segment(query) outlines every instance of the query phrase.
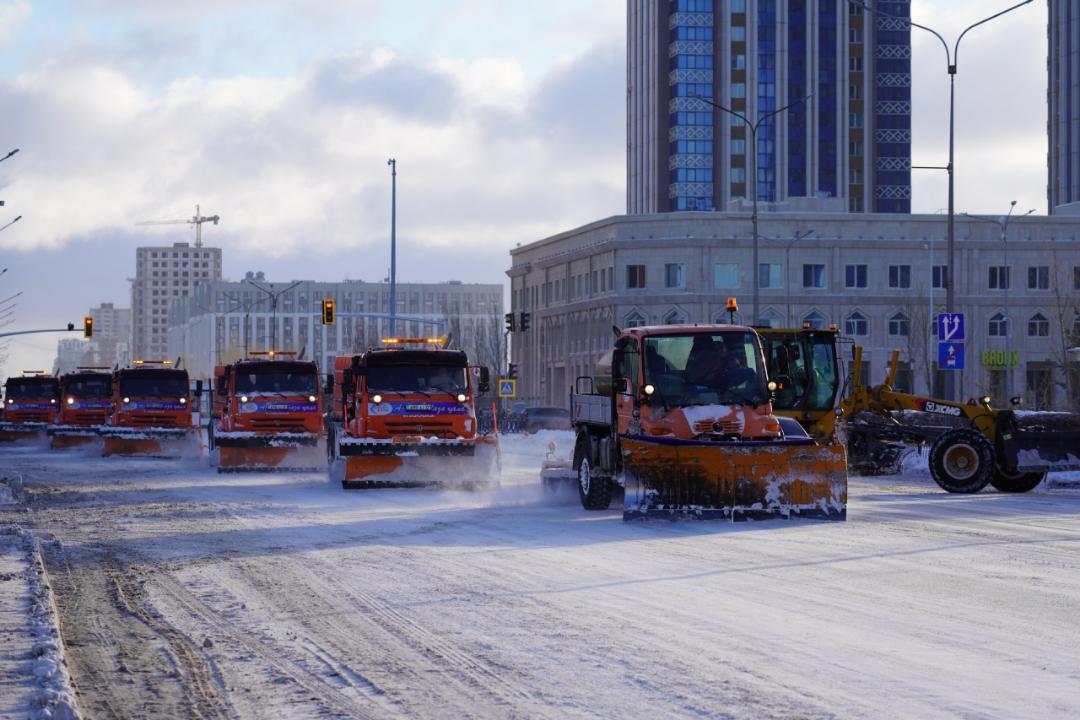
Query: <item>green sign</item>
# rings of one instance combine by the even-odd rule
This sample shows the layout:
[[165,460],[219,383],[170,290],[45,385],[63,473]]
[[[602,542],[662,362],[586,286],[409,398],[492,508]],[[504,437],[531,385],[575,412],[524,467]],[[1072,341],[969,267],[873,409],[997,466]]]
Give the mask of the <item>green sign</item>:
[[1020,361],[1019,351],[1013,351],[1009,352],[996,350],[989,350],[981,352],[981,362],[984,367],[995,369],[1005,369],[1007,356],[1010,359],[1009,367],[1015,367],[1019,365]]

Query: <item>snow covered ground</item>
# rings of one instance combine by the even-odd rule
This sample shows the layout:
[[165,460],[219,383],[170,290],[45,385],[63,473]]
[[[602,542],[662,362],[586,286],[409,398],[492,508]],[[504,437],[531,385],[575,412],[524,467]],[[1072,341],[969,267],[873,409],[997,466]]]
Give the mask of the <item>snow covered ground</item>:
[[504,438],[501,486],[484,492],[409,490],[343,491],[316,473],[217,475],[203,463],[101,458],[84,449],[66,453],[3,448],[0,463],[25,477],[25,507],[0,509],[0,521],[58,539],[44,548],[79,704],[86,717],[626,717],[805,718],[887,717],[952,718],[1080,717],[1080,475],[1062,476],[1026,495],[949,495],[936,488],[918,457],[902,476],[851,480],[848,522],[622,523],[620,508],[593,514],[543,495],[536,477],[549,440],[569,454],[571,435],[550,432]]

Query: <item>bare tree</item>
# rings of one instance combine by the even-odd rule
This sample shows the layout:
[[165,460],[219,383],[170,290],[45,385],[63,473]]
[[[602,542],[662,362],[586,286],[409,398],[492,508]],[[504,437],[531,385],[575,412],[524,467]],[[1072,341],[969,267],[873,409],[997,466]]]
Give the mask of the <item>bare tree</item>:
[[1053,304],[1051,310],[1053,325],[1051,335],[1055,338],[1053,363],[1055,368],[1055,385],[1063,390],[1065,394],[1064,408],[1075,410],[1080,409],[1080,364],[1072,350],[1080,345],[1080,298],[1074,288],[1070,289],[1070,279],[1073,286],[1079,278],[1064,277],[1069,273],[1078,273],[1074,267],[1060,267],[1056,262],[1051,271],[1051,287],[1053,298]]

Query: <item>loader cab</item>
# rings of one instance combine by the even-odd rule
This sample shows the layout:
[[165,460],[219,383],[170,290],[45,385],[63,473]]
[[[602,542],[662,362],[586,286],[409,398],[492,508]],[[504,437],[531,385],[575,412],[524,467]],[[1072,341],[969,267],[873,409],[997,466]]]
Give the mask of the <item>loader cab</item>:
[[762,329],[761,333],[770,379],[775,380],[780,386],[773,397],[775,410],[814,414],[830,411],[835,407],[840,389],[840,373],[836,350],[837,333],[835,329],[822,330],[809,328],[797,329]]

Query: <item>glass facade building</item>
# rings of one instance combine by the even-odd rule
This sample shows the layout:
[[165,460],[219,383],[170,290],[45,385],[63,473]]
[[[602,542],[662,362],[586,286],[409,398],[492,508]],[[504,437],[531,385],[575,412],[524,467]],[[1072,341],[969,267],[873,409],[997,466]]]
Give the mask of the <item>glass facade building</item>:
[[1051,214],[1059,206],[1080,202],[1080,78],[1080,10],[1074,0],[1050,0],[1049,32],[1048,85],[1049,115],[1048,122],[1048,207]]
[[[843,198],[842,205],[852,212],[911,213],[911,57],[909,0],[871,0],[879,13],[867,13],[843,0],[628,0],[627,120],[628,124],[628,210],[631,214],[695,210],[725,210],[734,201],[756,199],[762,202],[782,202],[794,198]],[[787,106],[791,107],[757,124],[756,136],[737,115],[755,121]]]

